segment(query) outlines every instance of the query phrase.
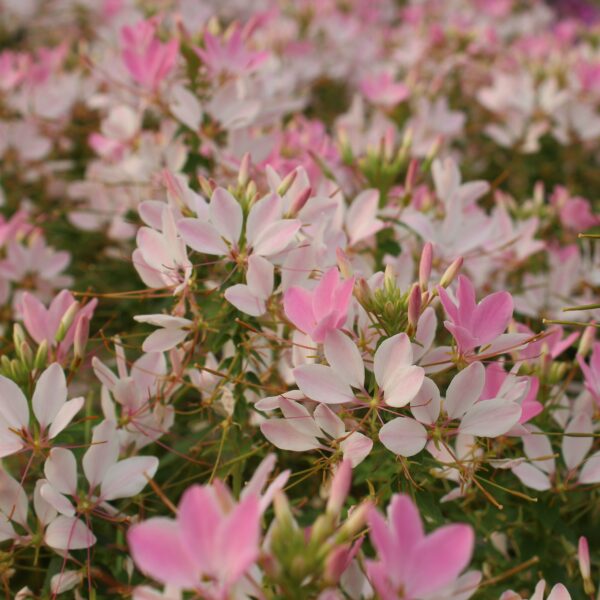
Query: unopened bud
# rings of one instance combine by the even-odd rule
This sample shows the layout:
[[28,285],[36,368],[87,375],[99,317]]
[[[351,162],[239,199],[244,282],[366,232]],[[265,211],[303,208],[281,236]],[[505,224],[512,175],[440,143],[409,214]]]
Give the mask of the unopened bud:
[[289,213],[292,217],[298,214],[298,213],[303,207],[311,196],[312,194],[312,188],[309,186],[299,193],[293,200],[290,207]]
[[34,359],[33,351],[29,345],[26,341],[22,341],[21,346],[18,351],[19,357],[24,365],[29,369],[31,369],[33,365]]
[[73,302],[69,307],[62,317],[57,331],[55,335],[55,342],[61,342],[64,338],[69,329],[72,324],[76,314],[79,309],[79,302]]
[[408,322],[414,332],[417,326],[420,314],[421,304],[421,295],[420,286],[415,283],[412,288],[409,295],[408,300],[408,305],[407,309],[408,317]]
[[584,357],[588,354],[592,347],[595,339],[595,326],[592,324],[586,327],[581,337],[579,342],[577,354],[580,356]]
[[348,494],[350,490],[352,475],[352,464],[348,459],[344,459],[339,465],[333,477],[326,509],[327,513],[332,515],[339,516]]
[[37,370],[41,370],[45,368],[47,360],[48,350],[48,345],[46,340],[43,340],[38,347],[35,357],[33,367]]
[[373,308],[373,304],[375,299],[372,291],[367,282],[364,278],[360,277],[357,281],[357,285],[355,287],[355,295],[360,304],[366,309],[364,310],[371,311]]
[[350,539],[356,535],[365,525],[367,520],[368,514],[371,509],[371,503],[367,501],[354,508],[347,519],[342,525],[339,530],[338,539],[341,541],[345,541]]
[[206,198],[210,199],[215,189],[214,184],[205,177],[199,173],[198,178],[198,182],[202,191]]
[[451,265],[445,271],[440,280],[440,286],[445,288],[449,286],[458,274],[462,266],[463,262],[463,258],[459,257],[453,261]]
[[330,585],[337,585],[341,576],[348,566],[350,555],[351,557],[351,546],[345,543],[344,545],[336,546],[328,555],[325,561],[324,577],[326,582]]
[[396,286],[396,280],[394,270],[391,264],[387,264],[385,269],[384,276],[384,288],[387,292],[393,290]]
[[279,492],[274,496],[273,505],[276,519],[279,527],[283,530],[295,527],[295,521],[290,508],[289,502],[286,496],[283,492]]
[[83,360],[85,354],[85,350],[89,337],[90,319],[84,314],[77,323],[74,336],[74,357],[77,359]]
[[594,594],[594,585],[591,579],[591,569],[588,540],[582,535],[579,539],[578,548],[578,559],[580,571],[584,582],[584,589],[586,594]]
[[16,350],[18,351],[22,344],[26,339],[24,331],[20,324],[16,323],[13,328],[13,343]]
[[237,179],[239,187],[242,188],[246,186],[248,182],[249,178],[250,160],[250,155],[247,151],[242,158],[239,169],[238,174],[238,179]]
[[412,159],[409,164],[406,175],[405,180],[405,193],[411,193],[414,187],[416,180],[419,167],[419,163],[417,159]]
[[278,187],[276,191],[281,196],[285,195],[289,190],[294,182],[297,176],[298,171],[295,169],[286,175],[281,182]]
[[431,273],[433,257],[433,245],[428,241],[423,248],[419,265],[419,284],[422,291],[426,291]]

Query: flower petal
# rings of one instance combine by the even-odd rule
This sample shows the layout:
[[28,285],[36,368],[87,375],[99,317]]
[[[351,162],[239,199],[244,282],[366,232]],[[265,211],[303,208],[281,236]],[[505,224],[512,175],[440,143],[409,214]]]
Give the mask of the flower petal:
[[398,417],[386,423],[379,431],[379,439],[386,448],[397,455],[408,457],[417,454],[425,447],[427,440],[427,431],[421,424],[412,418],[402,417]]

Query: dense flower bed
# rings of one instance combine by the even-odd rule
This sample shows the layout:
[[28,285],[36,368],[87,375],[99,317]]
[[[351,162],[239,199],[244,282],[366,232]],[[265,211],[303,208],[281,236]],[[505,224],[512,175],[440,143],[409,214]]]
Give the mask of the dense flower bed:
[[586,2],[526,0],[0,0],[0,543],[0,579],[7,598],[341,600],[594,599],[600,575],[600,345],[594,338],[600,308],[600,68],[600,11]]

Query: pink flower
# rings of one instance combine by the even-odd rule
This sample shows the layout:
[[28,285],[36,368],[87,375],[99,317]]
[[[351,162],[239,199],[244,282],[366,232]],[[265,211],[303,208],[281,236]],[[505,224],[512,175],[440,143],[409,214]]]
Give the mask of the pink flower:
[[[106,420],[95,428],[92,438],[92,444],[85,453],[82,460],[84,473],[89,485],[87,492],[81,491],[78,481],[76,458],[72,452],[64,448],[53,448],[45,463],[44,472],[46,479],[40,490],[42,496],[60,515],[49,524],[45,536],[45,541],[50,547],[60,550],[70,550],[90,547],[96,542],[96,538],[82,519],[92,511],[109,515],[114,509],[107,502],[113,500],[132,497],[139,494],[156,472],[159,462],[157,458],[152,456],[134,456],[119,461],[119,443],[114,422]],[[74,502],[69,500],[70,495]]]
[[474,286],[467,277],[459,274],[456,301],[452,300],[446,290],[438,285],[438,290],[441,302],[449,319],[443,323],[456,340],[459,352],[463,355],[470,353],[476,348],[497,342],[507,327],[513,313],[513,300],[511,294],[505,291],[494,293],[486,297],[477,304]]
[[592,353],[590,359],[589,364],[586,363],[581,355],[577,354],[577,359],[584,376],[585,386],[586,388],[598,404],[600,404],[600,343],[594,343]]
[[28,400],[18,386],[10,379],[0,375],[0,396],[4,399],[0,405],[0,457],[8,456],[27,449],[38,451],[42,448],[50,447],[54,438],[67,427],[83,405],[84,398],[80,397],[67,401],[67,383],[62,369],[58,363],[53,363],[39,376],[31,402],[33,413],[37,422],[34,426],[30,424],[30,414]]
[[442,527],[429,535],[425,534],[418,510],[412,500],[406,495],[394,495],[388,508],[388,523],[375,508],[369,513],[370,539],[378,554],[378,560],[368,560],[366,566],[368,575],[373,585],[383,600],[412,600],[426,597],[441,591],[447,586],[453,583],[468,564],[472,555],[474,543],[474,534],[472,528],[465,524],[454,524]]
[[308,335],[317,343],[323,342],[328,332],[342,327],[345,323],[354,285],[354,277],[340,283],[339,271],[335,266],[323,275],[316,287],[311,291],[295,286],[289,287],[284,296],[284,310],[287,317],[297,328]]
[[[39,344],[45,340],[50,348],[56,348],[57,359],[62,360],[74,342],[75,335],[79,327],[83,326],[84,321],[90,322],[98,300],[93,299],[83,306],[79,305],[70,292],[63,289],[51,302],[47,309],[38,298],[27,292],[23,294],[21,302],[21,309],[23,316],[23,322],[29,334]],[[61,325],[66,330],[60,333]]]
[[161,82],[174,68],[179,48],[178,40],[172,40],[167,43],[161,43],[156,35],[157,21],[150,19],[131,26],[124,26],[121,32],[122,50],[122,58],[125,65],[134,80],[142,86],[154,90]]
[[185,492],[179,504],[177,518],[173,520],[161,517],[155,518],[134,526],[128,531],[128,539],[133,558],[139,569],[161,583],[199,592],[203,597],[216,598],[227,598],[232,587],[240,581],[257,559],[259,551],[261,513],[271,500],[274,493],[284,485],[289,473],[280,475],[270,486],[261,500],[259,495],[274,464],[274,458],[271,454],[258,468],[255,475],[243,491],[239,503],[233,500],[228,489],[219,481],[211,486],[193,486]]
[[253,72],[262,65],[269,56],[267,52],[255,52],[244,47],[241,29],[236,26],[229,37],[220,40],[207,31],[204,35],[205,48],[194,48],[196,53],[213,75],[230,74],[238,76]]
[[393,107],[409,97],[409,90],[404,84],[395,82],[391,74],[385,72],[367,77],[360,82],[360,89],[364,96],[370,101],[376,104],[386,107]]

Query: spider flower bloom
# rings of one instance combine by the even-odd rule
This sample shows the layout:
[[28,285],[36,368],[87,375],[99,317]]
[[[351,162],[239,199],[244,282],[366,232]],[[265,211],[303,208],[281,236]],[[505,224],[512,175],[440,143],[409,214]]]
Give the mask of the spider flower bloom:
[[425,534],[418,509],[407,495],[394,495],[388,509],[388,523],[377,510],[372,509],[369,516],[370,538],[378,554],[378,560],[367,560],[367,574],[382,600],[414,600],[430,596],[442,591],[456,580],[471,559],[474,543],[474,534],[472,528],[465,524],[453,524],[441,527],[429,535]]
[[346,320],[354,283],[354,277],[340,283],[339,270],[335,267],[325,273],[315,288],[311,291],[295,286],[289,288],[284,296],[284,310],[287,317],[297,328],[308,335],[317,343],[323,342],[328,332],[342,327]]
[[156,89],[161,82],[174,68],[179,48],[178,40],[172,40],[166,44],[160,42],[156,35],[156,29],[157,25],[155,20],[142,21],[132,26],[123,27],[121,34],[123,63],[135,81],[142,86],[151,89]]
[[179,505],[177,520],[158,517],[133,526],[129,531],[128,538],[133,559],[140,569],[161,583],[199,592],[202,596],[224,598],[258,558],[261,510],[257,494],[249,494],[227,511],[224,507],[218,486],[193,486],[185,492]]

